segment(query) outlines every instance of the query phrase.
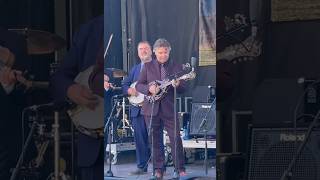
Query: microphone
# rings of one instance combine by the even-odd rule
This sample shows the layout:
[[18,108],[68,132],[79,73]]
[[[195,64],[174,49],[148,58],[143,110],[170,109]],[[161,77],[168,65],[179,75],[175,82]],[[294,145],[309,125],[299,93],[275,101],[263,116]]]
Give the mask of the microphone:
[[52,103],[49,103],[45,104],[35,105],[25,108],[27,109],[35,111],[47,108],[50,108],[54,106],[56,104]]
[[113,98],[119,98],[128,97],[128,95],[126,94],[120,94],[118,95],[114,95]]
[[195,68],[197,63],[197,58],[195,57],[191,57],[191,64],[192,70],[193,72]]

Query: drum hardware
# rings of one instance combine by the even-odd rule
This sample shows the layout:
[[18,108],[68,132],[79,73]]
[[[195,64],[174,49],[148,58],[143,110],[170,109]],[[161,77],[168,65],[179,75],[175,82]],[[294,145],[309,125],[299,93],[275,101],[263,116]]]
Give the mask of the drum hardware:
[[[36,105],[25,108],[23,112],[23,116],[27,110],[34,113],[29,116],[29,122],[31,123],[31,127],[27,138],[23,144],[23,148],[16,166],[13,170],[10,179],[11,180],[17,179],[19,174],[24,177],[27,176],[39,176],[41,171],[40,169],[44,163],[44,156],[46,153],[49,145],[53,137],[54,143],[54,166],[55,170],[54,175],[52,180],[59,180],[63,177],[70,177],[64,173],[65,169],[60,168],[61,161],[60,154],[60,149],[59,145],[60,141],[59,122],[59,114],[56,110],[54,113],[54,123],[52,126],[51,132],[49,132],[48,126],[44,117],[41,118],[40,111],[44,110],[48,107],[54,108],[54,103],[48,103],[46,104]],[[22,166],[24,162],[24,157],[28,147],[30,144],[33,136],[34,141],[37,151],[37,157],[29,161],[28,166]]]
[[[117,130],[117,134],[119,138],[120,142],[122,138],[131,137],[132,137],[132,134],[133,130],[131,126],[130,125],[127,114],[124,115],[124,120],[122,118],[122,127],[118,127]],[[123,124],[124,121],[124,125]]]
[[17,177],[19,173],[19,172],[21,169],[23,163],[23,159],[26,152],[27,148],[31,141],[32,135],[34,132],[36,125],[37,122],[35,120],[32,124],[30,131],[24,144],[22,150],[21,155],[20,155],[17,163],[15,167],[12,172],[12,176],[11,174],[10,180],[15,180]]
[[[129,108],[129,105],[126,104],[126,98],[121,96],[123,98],[119,99],[115,99],[115,97],[119,97],[119,95],[115,95],[113,98],[113,102],[115,106],[116,111],[112,119],[111,127],[113,135],[112,141],[113,143],[122,142],[123,138],[132,137],[133,137],[132,132],[133,134],[133,128],[132,128],[128,119],[128,116],[126,112]],[[123,110],[124,108],[124,112]]]
[[121,78],[127,76],[127,72],[124,71],[119,69],[113,68],[107,68],[107,70],[111,71],[114,78]]
[[123,96],[122,101],[122,129],[124,133],[125,131],[126,126],[125,123],[125,99]]
[[33,55],[44,54],[48,54],[65,47],[66,43],[65,40],[57,35],[53,34],[49,32],[37,30],[33,30],[26,28],[22,29],[9,29],[9,31],[12,31],[22,35],[25,36],[27,43],[27,50],[28,54]]
[[53,75],[59,67],[60,65],[60,63],[56,62],[54,62],[50,64],[50,75]]

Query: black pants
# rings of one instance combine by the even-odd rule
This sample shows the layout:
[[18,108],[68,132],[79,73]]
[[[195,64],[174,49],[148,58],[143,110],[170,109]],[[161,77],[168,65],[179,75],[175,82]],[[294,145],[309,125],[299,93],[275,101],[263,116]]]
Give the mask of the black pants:
[[101,148],[99,152],[99,155],[95,163],[92,165],[88,167],[80,167],[80,172],[81,178],[79,179],[84,180],[99,180],[99,179],[103,180],[104,178],[104,150],[102,145]]

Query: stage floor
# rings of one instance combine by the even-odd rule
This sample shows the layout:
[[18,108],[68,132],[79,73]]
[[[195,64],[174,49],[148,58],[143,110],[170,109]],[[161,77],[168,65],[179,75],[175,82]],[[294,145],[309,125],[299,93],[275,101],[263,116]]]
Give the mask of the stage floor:
[[[112,171],[114,176],[117,177],[122,177],[120,178],[122,179],[135,180],[146,180],[150,178],[152,173],[151,174],[152,165],[150,164],[148,169],[148,173],[139,176],[137,175],[130,175],[129,173],[135,170],[136,169],[135,158],[135,152],[133,151],[129,151],[125,152],[121,152],[118,156],[118,161],[116,165],[112,165]],[[197,160],[190,164],[186,164],[186,168],[188,176],[182,179],[186,179],[216,180],[216,175],[215,160],[210,158],[209,163],[208,170],[208,174],[209,175],[205,176],[205,168],[203,162],[203,160]],[[167,167],[167,169],[164,178],[165,180],[172,179],[173,177],[173,167],[171,166],[172,167]],[[106,173],[109,168],[109,163],[105,162],[104,170],[106,175]],[[115,178],[105,177],[104,180],[111,179],[120,179],[119,178]],[[192,178],[194,177],[204,177],[202,178]]]

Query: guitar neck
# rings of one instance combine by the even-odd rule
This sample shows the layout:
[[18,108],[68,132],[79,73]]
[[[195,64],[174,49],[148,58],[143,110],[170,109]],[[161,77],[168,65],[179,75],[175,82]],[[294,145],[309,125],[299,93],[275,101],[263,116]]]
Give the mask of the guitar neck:
[[[169,82],[166,82],[160,85],[161,88],[164,88],[171,85],[172,84],[171,81],[167,81]],[[181,77],[180,77],[175,80],[187,80],[189,79],[185,79]]]

